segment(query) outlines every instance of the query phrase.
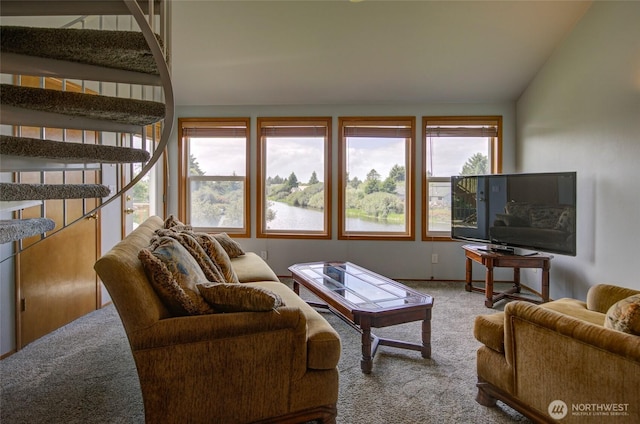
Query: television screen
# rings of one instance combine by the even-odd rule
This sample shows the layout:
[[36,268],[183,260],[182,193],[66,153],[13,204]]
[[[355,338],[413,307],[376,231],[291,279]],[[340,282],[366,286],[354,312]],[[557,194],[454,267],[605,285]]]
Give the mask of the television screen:
[[488,244],[490,248],[500,251],[520,253],[516,248],[576,256],[576,172],[560,172],[555,173],[502,174],[488,175],[464,175],[451,177],[451,235],[452,239],[475,241]]

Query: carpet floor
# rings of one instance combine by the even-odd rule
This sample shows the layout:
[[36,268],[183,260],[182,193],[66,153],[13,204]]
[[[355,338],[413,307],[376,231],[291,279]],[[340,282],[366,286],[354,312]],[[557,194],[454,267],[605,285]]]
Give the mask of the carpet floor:
[[[432,324],[432,357],[424,360],[419,352],[380,346],[374,360],[372,374],[366,375],[360,371],[360,334],[328,311],[320,312],[341,335],[343,350],[339,364],[340,382],[337,423],[344,424],[441,423],[529,423],[526,418],[500,402],[496,408],[484,407],[475,402],[475,353],[480,344],[473,337],[473,320],[476,315],[499,312],[505,303],[499,302],[494,309],[485,309],[482,294],[465,292],[463,283],[423,281],[410,281],[405,284],[434,297]],[[135,367],[124,331],[114,306],[110,305],[85,316],[34,342],[0,362],[0,422],[9,424],[66,423],[144,423],[143,405]],[[415,322],[374,330],[375,334],[401,340],[420,342],[421,322]],[[301,296],[311,300],[313,296],[301,288]]]

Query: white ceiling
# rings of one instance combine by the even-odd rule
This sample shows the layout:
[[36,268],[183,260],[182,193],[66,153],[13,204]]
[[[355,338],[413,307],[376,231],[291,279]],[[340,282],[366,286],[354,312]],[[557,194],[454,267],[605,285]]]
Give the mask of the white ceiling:
[[172,68],[176,103],[182,105],[408,104],[515,101],[557,46],[584,14],[592,1],[359,1],[244,1],[178,0],[173,2]]

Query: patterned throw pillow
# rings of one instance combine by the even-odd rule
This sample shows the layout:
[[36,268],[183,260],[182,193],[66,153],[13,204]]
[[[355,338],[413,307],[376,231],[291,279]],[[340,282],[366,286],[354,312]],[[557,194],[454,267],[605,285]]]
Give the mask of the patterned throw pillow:
[[201,296],[196,284],[207,281],[201,269],[189,252],[176,240],[167,237],[162,237],[151,249],[142,249],[139,253],[138,257],[141,261],[146,274],[156,292],[169,311],[175,316],[207,314],[214,311]]
[[205,283],[196,285],[204,298],[216,311],[223,312],[241,312],[246,311],[261,312],[273,310],[283,305],[281,297],[277,294],[262,288],[240,284],[226,284]]
[[244,255],[245,253],[240,244],[234,240],[230,237],[229,237],[227,233],[219,233],[217,234],[213,234],[213,237],[217,240],[227,253],[230,258],[235,258],[239,256]]
[[619,301],[610,307],[606,314],[604,327],[631,334],[638,336],[640,336],[640,294],[635,294]]
[[155,231],[156,235],[151,240],[151,246],[153,246],[163,237],[169,237],[178,241],[194,258],[202,270],[207,280],[212,282],[223,283],[226,281],[224,276],[217,265],[212,260],[194,237],[192,232],[185,232],[187,231],[178,232],[171,229],[160,229]]
[[217,265],[224,278],[226,283],[239,283],[239,281],[236,273],[232,266],[229,256],[225,250],[217,240],[212,235],[205,233],[191,233],[214,263]]
[[170,215],[165,221],[164,224],[164,228],[167,229],[172,229],[176,231],[185,230],[192,230],[192,226],[183,223],[177,219],[174,215]]

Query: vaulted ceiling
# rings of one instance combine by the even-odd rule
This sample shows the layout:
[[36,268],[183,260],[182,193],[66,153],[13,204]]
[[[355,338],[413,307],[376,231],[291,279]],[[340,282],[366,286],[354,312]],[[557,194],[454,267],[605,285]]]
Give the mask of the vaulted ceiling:
[[592,2],[588,1],[337,1],[201,1],[179,0],[173,2],[172,68],[176,98],[179,105],[409,104],[431,103],[515,101],[562,40],[582,17]]

